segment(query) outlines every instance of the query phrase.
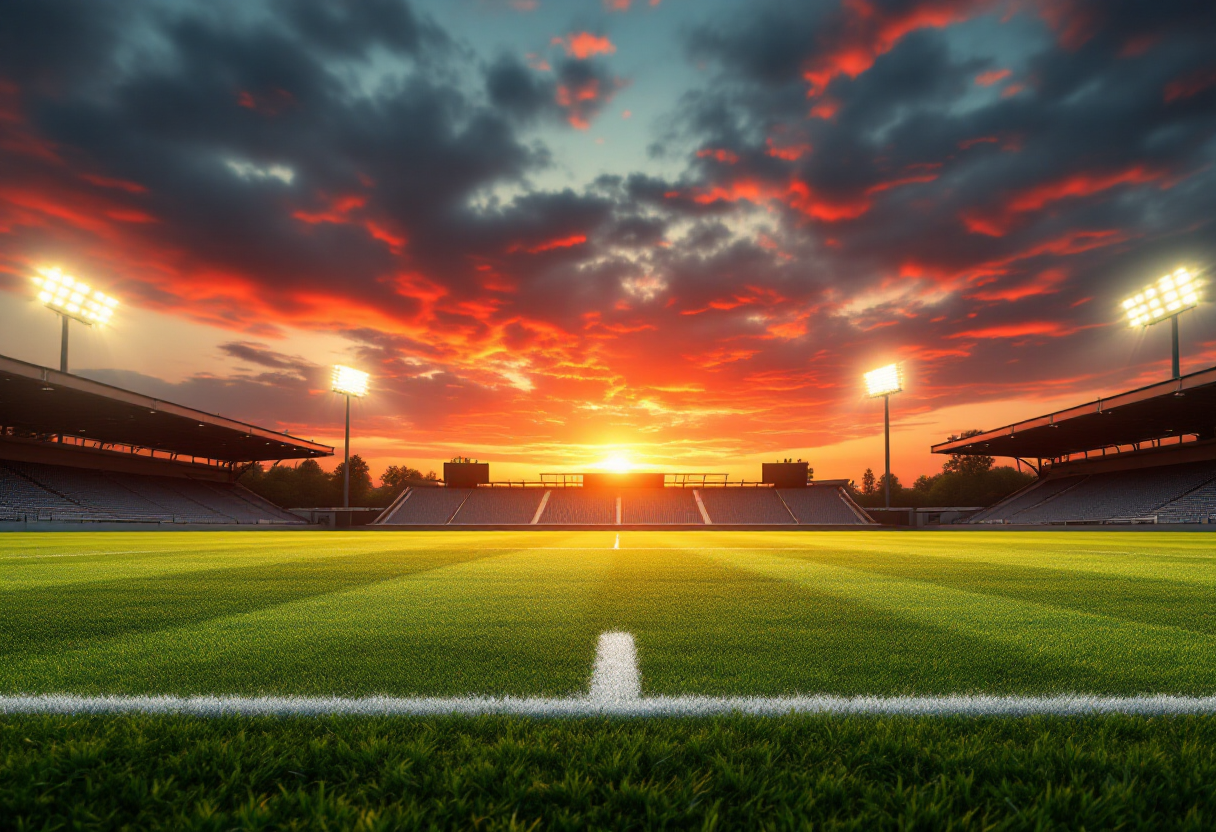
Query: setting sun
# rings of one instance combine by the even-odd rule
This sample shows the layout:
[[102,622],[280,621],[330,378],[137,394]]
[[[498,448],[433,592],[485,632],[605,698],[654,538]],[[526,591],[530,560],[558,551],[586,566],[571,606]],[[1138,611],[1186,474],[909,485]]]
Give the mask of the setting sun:
[[613,454],[593,466],[600,470],[616,473],[628,473],[635,467],[633,463],[621,454]]

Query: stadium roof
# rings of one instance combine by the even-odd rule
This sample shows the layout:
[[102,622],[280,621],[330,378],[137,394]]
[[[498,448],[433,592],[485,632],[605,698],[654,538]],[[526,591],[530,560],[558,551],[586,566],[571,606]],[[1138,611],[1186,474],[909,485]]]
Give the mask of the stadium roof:
[[225,462],[312,458],[334,454],[331,447],[178,405],[66,373],[0,356],[0,426],[23,433],[72,436],[105,444],[124,446]]
[[1072,454],[1189,435],[1211,439],[1216,431],[1216,366],[1199,372],[1010,425],[974,436],[940,443],[931,447],[934,453],[1017,457],[1024,459],[1055,459]]

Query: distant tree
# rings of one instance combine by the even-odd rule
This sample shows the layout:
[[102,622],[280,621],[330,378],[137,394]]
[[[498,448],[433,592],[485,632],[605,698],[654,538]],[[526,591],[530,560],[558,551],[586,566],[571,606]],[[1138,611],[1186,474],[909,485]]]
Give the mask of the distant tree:
[[877,490],[877,483],[872,469],[867,468],[864,473],[862,479],[861,495],[873,495]]
[[926,494],[930,492],[935,481],[935,477],[931,477],[923,474],[918,477],[913,486],[913,490],[921,494]]
[[[992,456],[982,455],[974,455],[952,454],[943,466],[943,473],[954,474],[963,474],[972,476],[979,475],[991,470],[996,462]],[[957,438],[964,439],[982,434],[983,430],[968,430],[961,433]]]
[[398,491],[406,487],[408,481],[424,479],[424,475],[417,469],[404,465],[390,465],[380,477],[381,487],[386,487]]
[[[368,496],[372,489],[372,482],[368,463],[360,455],[356,454],[350,457],[350,505],[355,506],[365,505]],[[339,463],[330,477],[339,500],[343,492],[346,463]]]

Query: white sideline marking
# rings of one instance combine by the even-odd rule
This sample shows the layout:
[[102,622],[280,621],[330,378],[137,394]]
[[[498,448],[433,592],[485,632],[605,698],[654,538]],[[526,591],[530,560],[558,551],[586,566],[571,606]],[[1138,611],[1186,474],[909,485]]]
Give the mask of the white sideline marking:
[[0,695],[0,714],[173,714],[202,717],[241,716],[309,716],[342,715],[367,716],[511,715],[534,717],[618,716],[623,717],[688,717],[733,714],[776,716],[789,714],[943,716],[1081,716],[1103,714],[1167,716],[1216,714],[1216,696],[1198,697],[1163,695],[1117,696],[1070,694],[1043,696],[942,695],[936,696],[861,696],[803,695],[770,697],[752,696],[666,696],[642,697],[634,638],[626,632],[601,633],[588,694],[561,698],[468,696],[438,697],[179,696],[81,696],[69,694]]
[[834,696],[742,697],[673,696],[603,699],[581,696],[562,698],[493,697],[476,696],[404,698],[381,696],[355,698],[282,696],[245,697],[235,696],[79,696],[64,694],[0,696],[0,714],[109,714],[128,713],[177,714],[200,717],[357,715],[361,716],[510,715],[544,717],[612,716],[633,717],[687,717],[732,714],[775,716],[791,714],[945,716],[1076,716],[1111,714],[1159,716],[1208,715],[1216,713],[1216,697],[1063,695],[1039,697],[1013,696],[840,697]]
[[619,532],[615,538],[613,549],[620,549],[620,537]]

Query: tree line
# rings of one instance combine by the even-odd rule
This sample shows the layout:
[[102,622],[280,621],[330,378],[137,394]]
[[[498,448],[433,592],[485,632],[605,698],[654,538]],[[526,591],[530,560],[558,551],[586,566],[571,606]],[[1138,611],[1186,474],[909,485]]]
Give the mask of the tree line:
[[[1010,466],[995,466],[994,457],[983,455],[955,455],[945,461],[941,473],[932,476],[920,475],[911,487],[904,487],[895,474],[891,474],[891,507],[960,506],[989,506],[1034,481],[1036,477],[1032,472],[1024,472]],[[860,506],[875,508],[885,504],[885,475],[876,477],[872,469],[867,467],[860,482],[853,485],[851,495]],[[983,431],[974,430],[964,432],[960,438],[977,435]]]
[[[306,508],[342,506],[345,463],[341,463],[330,473],[325,472],[316,461],[309,459],[294,465],[275,464],[267,468],[258,463],[246,470],[239,479],[239,483],[259,495],[284,508]],[[439,478],[435,471],[424,473],[405,465],[391,465],[380,475],[380,486],[374,486],[368,463],[356,453],[350,457],[350,505],[361,507],[387,507],[408,485],[437,482]]]

